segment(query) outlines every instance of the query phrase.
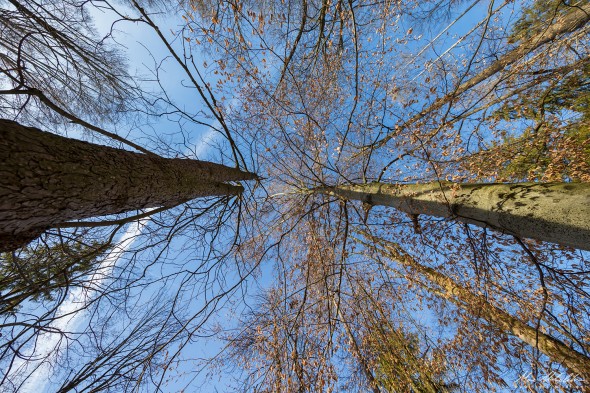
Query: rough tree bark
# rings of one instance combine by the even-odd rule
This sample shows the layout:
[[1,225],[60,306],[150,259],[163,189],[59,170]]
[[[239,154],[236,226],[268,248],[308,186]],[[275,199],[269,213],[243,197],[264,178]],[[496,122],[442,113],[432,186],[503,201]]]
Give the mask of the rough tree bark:
[[371,245],[361,241],[359,242],[376,250],[397,262],[409,268],[423,276],[440,289],[435,289],[430,285],[426,285],[427,289],[437,295],[454,303],[461,308],[472,310],[477,310],[477,315],[510,335],[514,336],[543,353],[553,361],[560,363],[579,376],[586,378],[590,377],[590,358],[573,349],[563,342],[549,335],[535,329],[524,322],[488,302],[485,298],[456,283],[450,278],[432,268],[420,264],[413,258],[404,252],[394,243],[373,236],[363,231],[358,232],[371,241]]
[[197,197],[240,194],[244,187],[224,182],[255,179],[257,175],[218,164],[188,159],[167,159],[152,155],[141,154],[66,138],[7,120],[0,120],[0,251],[12,250],[25,245],[47,229],[66,221],[119,213],[131,210],[163,206],[173,206]]
[[590,183],[529,183],[507,184],[494,183],[470,184],[460,184],[445,182],[433,182],[422,184],[393,184],[375,183],[319,188],[314,191],[341,197],[350,200],[359,200],[372,205],[390,206],[414,216],[422,214],[432,216],[454,219],[486,228],[490,228],[524,238],[529,238],[561,244],[579,249],[590,250]]

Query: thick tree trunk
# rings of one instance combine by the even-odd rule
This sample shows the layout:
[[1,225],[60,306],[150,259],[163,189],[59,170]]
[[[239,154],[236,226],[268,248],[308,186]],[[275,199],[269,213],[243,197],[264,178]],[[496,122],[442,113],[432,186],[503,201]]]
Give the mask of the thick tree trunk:
[[172,206],[198,197],[239,194],[244,188],[223,182],[255,179],[256,175],[221,165],[202,161],[181,159],[169,159],[122,150],[66,138],[7,120],[0,120],[0,250],[5,251],[23,246],[49,228],[65,221],[119,213],[131,210],[162,206]]
[[514,336],[548,356],[551,360],[562,364],[574,373],[581,377],[590,377],[590,358],[568,346],[564,342],[533,328],[499,308],[491,304],[482,296],[475,294],[468,289],[456,283],[448,277],[429,267],[421,265],[413,258],[404,252],[394,243],[377,238],[365,232],[360,233],[372,242],[371,247],[381,252],[397,262],[407,267],[423,276],[441,289],[437,290],[427,285],[427,289],[465,309],[472,310],[477,310],[477,316],[496,326],[508,334]]
[[373,183],[345,186],[319,188],[317,191],[351,200],[358,200],[374,205],[391,206],[412,215],[426,215],[453,219],[483,227],[487,227],[520,237],[552,242],[580,249],[590,250],[590,183],[529,183],[507,184],[494,183],[480,184],[460,184],[444,182],[434,182],[422,184],[404,184],[396,185],[380,183]]

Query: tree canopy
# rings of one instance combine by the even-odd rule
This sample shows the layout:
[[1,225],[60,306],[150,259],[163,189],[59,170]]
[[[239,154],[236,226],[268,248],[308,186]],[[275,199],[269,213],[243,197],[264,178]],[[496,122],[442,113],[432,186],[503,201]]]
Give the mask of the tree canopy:
[[[63,218],[87,199],[82,191],[62,198],[65,203],[28,245],[0,256],[0,386],[17,391],[44,375],[55,391],[191,391],[195,389],[256,392],[394,392],[583,391],[588,384],[590,319],[588,183],[590,179],[589,55],[590,1],[492,1],[220,0],[93,2],[80,1],[10,0],[0,3],[1,126],[5,123],[62,134],[70,158],[65,178],[85,173],[86,189],[97,195],[113,195],[108,174],[130,181],[115,194],[143,201],[130,206]],[[237,176],[218,178],[211,168],[206,186],[223,184],[234,192],[204,193],[183,176],[200,177],[190,168],[167,171],[167,163],[208,159]],[[123,154],[120,163],[106,169],[107,159],[78,161],[92,156],[79,138]],[[4,171],[26,179],[38,179],[35,144],[47,145],[40,136],[30,146],[29,163]],[[27,180],[17,189],[25,207],[31,201]],[[124,38],[127,33],[140,43],[136,49]],[[132,157],[151,163],[131,166]]]

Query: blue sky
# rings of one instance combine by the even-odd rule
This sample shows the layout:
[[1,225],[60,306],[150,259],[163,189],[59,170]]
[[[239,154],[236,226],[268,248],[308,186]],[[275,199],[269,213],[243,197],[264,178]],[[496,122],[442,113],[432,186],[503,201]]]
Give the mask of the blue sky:
[[[215,139],[216,134],[204,126],[188,125],[185,133],[178,132],[178,124],[172,119],[161,118],[142,130],[152,137],[159,135],[166,135],[168,141],[172,143],[176,152],[182,156],[193,156],[215,160],[219,157],[217,150],[208,147]],[[167,57],[167,53],[150,30],[145,26],[124,22],[117,25],[120,32],[116,33],[117,41],[125,46],[130,68],[135,73],[148,76],[152,65]],[[421,61],[409,63],[407,72],[414,78],[424,78],[427,73],[422,73],[425,69],[423,59],[435,59],[455,44],[460,36],[470,29],[474,22],[482,20],[487,10],[487,4],[477,4],[461,20],[446,30],[440,37],[434,51],[424,45],[428,35],[411,43],[412,49],[427,48],[422,54]],[[187,106],[195,113],[204,109],[200,100],[194,90],[182,87],[182,81],[186,79],[179,68],[167,59],[162,69],[162,81],[175,101]],[[193,386],[199,386],[206,380],[202,377],[183,379],[184,372],[192,372],[191,362],[185,362],[170,375],[180,375],[164,386],[165,391],[175,392],[190,382]],[[195,342],[185,349],[186,357],[206,357],[220,348],[219,343],[215,344],[212,340],[204,340]],[[176,29],[181,21],[176,15],[158,17],[163,32]],[[96,26],[103,31],[110,27],[113,16],[95,13]],[[182,261],[190,259],[190,255],[179,252],[168,255],[166,259]],[[235,316],[225,311],[215,319],[221,323],[232,320]],[[140,133],[140,128],[132,129],[131,140],[141,140],[145,136]],[[232,381],[222,379],[215,384],[222,391]],[[445,29],[446,23],[433,28],[430,36],[434,36]],[[133,237],[138,234],[136,227],[131,226],[127,235],[122,236]],[[197,297],[189,306],[197,309],[203,305]],[[39,391],[38,381],[43,379],[42,374],[30,391]],[[171,280],[169,284],[171,289],[178,287],[179,281]],[[140,258],[150,258],[150,253],[139,254]],[[144,293],[139,295],[149,300],[151,293]],[[419,317],[426,321],[430,320],[428,315]],[[238,278],[228,275],[229,282]],[[266,272],[270,273],[271,266],[266,266]],[[268,273],[268,280],[272,279],[273,275]],[[45,391],[52,391],[51,387],[47,386]],[[445,56],[458,55],[454,52]],[[186,142],[181,136],[188,136]],[[145,139],[147,147],[151,142]],[[166,269],[160,273],[169,273]],[[197,59],[197,64],[204,59]],[[149,227],[149,219],[146,223]]]

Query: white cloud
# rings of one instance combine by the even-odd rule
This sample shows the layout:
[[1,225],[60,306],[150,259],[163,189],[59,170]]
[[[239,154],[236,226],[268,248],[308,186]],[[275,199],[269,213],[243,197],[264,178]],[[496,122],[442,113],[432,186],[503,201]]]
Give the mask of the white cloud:
[[[37,343],[27,358],[36,360],[26,360],[19,357],[14,363],[9,378],[15,386],[25,380],[19,391],[25,393],[39,393],[46,390],[52,366],[58,359],[59,354],[67,343],[59,333],[43,332],[38,335]],[[89,288],[81,288],[77,287],[72,290],[56,312],[55,319],[49,327],[61,332],[75,332],[78,327],[86,318],[86,313],[83,311],[96,294],[96,290]],[[104,281],[108,278],[123,253],[129,249],[136,237],[140,235],[143,228],[150,219],[145,217],[138,222],[130,225],[126,232],[122,235],[121,240],[102,262],[89,281],[94,288],[99,288]]]

